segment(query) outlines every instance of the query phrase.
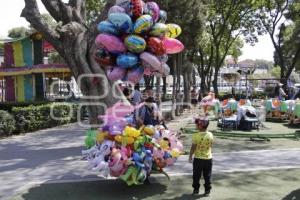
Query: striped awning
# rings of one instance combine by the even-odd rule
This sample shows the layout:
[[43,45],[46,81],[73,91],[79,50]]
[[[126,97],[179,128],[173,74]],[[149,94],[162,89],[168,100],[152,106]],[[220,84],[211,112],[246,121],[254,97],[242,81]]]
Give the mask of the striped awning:
[[8,68],[4,67],[0,67],[0,76],[10,76],[23,75],[35,73],[69,73],[71,72],[70,68],[63,64],[41,64],[39,65],[28,66],[22,67],[10,67]]

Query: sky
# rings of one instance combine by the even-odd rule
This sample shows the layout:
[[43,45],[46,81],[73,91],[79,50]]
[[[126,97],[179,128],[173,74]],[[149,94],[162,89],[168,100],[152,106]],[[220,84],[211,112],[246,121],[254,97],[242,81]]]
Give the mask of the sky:
[[[12,28],[22,26],[27,26],[29,25],[25,19],[20,17],[21,12],[25,5],[24,0],[10,0],[8,1],[4,0],[0,0],[0,38],[3,38],[7,36],[7,32]],[[242,50],[243,54],[238,60],[251,59],[263,59],[273,61],[273,53],[274,49],[270,39],[267,35],[259,37],[259,42],[252,46],[248,44],[245,44]],[[42,4],[41,0],[37,0],[41,13],[47,12],[46,11]]]

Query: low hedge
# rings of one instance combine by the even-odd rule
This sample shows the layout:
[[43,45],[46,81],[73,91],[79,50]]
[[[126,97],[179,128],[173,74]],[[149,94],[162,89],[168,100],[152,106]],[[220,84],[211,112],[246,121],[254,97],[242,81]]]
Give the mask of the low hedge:
[[[53,103],[49,104],[35,106],[31,105],[26,107],[16,107],[12,108],[12,113],[14,116],[16,123],[16,131],[14,132],[20,133],[24,133],[57,126],[73,122],[76,122],[77,118],[77,113],[78,105],[74,104],[64,103]],[[70,105],[72,108],[73,112],[70,116]]]
[[1,110],[5,110],[6,111],[11,112],[14,107],[21,107],[34,106],[43,105],[51,103],[50,101],[40,101],[36,102],[4,102],[0,103],[0,106]]
[[14,132],[16,128],[16,123],[14,117],[6,111],[0,110],[0,137],[11,135]]

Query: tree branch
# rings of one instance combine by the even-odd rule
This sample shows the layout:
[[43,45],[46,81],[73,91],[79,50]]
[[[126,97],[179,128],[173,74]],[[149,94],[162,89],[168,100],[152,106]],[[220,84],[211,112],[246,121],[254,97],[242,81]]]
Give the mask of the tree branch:
[[46,40],[52,44],[58,51],[62,51],[62,47],[59,41],[60,37],[60,36],[56,31],[51,29],[49,25],[44,22],[39,11],[36,0],[25,0],[25,8],[22,10],[21,17],[24,17],[35,29],[40,31],[45,36]]
[[83,13],[80,11],[85,11],[84,6],[85,0],[70,0],[68,5],[60,0],[42,0],[43,3],[46,8],[51,15],[57,22],[62,21],[64,25],[69,23],[73,21],[75,21],[81,24],[85,24],[84,19],[85,15],[81,15],[86,13]]
[[79,22],[83,24],[85,23],[86,17],[86,10],[85,8],[86,0],[69,0],[68,5],[72,7],[73,9],[73,17]]
[[49,13],[54,19],[58,22],[62,20],[62,12],[60,12],[60,8],[59,8],[57,0],[42,0],[42,2]]

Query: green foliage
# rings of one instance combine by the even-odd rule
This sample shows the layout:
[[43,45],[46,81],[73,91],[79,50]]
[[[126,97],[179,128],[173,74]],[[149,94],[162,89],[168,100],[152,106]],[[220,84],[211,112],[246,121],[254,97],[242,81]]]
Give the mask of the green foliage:
[[274,67],[273,67],[271,71],[271,75],[276,78],[280,78],[281,68],[278,66]]
[[300,16],[299,14],[300,10],[300,6],[299,2],[295,1],[275,0],[266,0],[258,7],[260,8],[258,16],[262,24],[263,29],[270,37],[273,43],[275,49],[274,56],[274,60],[275,64],[279,65],[281,69],[281,74],[280,78],[287,80],[292,72],[294,68],[300,64]]
[[89,24],[95,20],[101,12],[102,11],[107,0],[87,0],[86,3],[86,13],[87,11],[86,15],[87,23]]
[[16,39],[25,37],[29,35],[30,35],[30,30],[28,28],[24,27],[15,27],[17,28],[13,28],[8,31],[8,37],[14,38]]
[[15,107],[20,107],[35,106],[47,104],[51,103],[48,101],[41,101],[39,102],[8,102],[0,103],[0,105],[1,109],[6,111],[11,112],[14,106]]
[[261,59],[257,59],[253,62],[255,63],[255,67],[257,68],[261,68],[271,70],[274,65],[275,64],[271,61],[269,61]]
[[16,123],[13,116],[8,113],[8,112],[1,110],[0,111],[0,137],[4,136],[11,135],[15,129]]
[[[76,121],[77,110],[78,106],[74,104],[58,103],[53,103],[51,104],[41,105],[37,106],[19,107],[14,107],[12,110],[12,114],[14,115],[16,122],[16,128],[17,132],[21,132],[21,133],[33,131],[53,127],[72,122]],[[73,109],[73,112],[70,117],[70,105]]]
[[233,43],[228,52],[228,55],[231,55],[237,63],[239,57],[242,55],[242,49],[244,45],[244,43],[242,39],[241,38],[237,38]]
[[52,52],[48,54],[49,61],[48,59],[49,64],[50,64],[61,63],[59,64],[65,63],[64,59],[60,56],[58,52]]

